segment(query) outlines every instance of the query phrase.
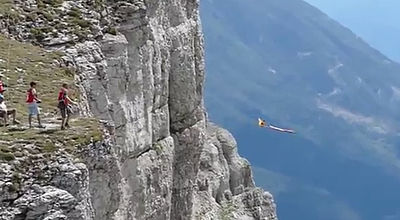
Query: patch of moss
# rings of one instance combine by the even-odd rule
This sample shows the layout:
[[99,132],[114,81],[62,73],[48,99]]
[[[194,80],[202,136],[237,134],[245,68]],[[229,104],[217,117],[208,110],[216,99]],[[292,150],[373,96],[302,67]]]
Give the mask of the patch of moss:
[[44,152],[48,153],[56,151],[57,148],[56,147],[55,143],[54,143],[50,140],[45,140],[45,141],[40,143],[39,145]]
[[82,16],[82,12],[78,9],[77,8],[73,8],[67,12],[68,15],[72,17],[80,18]]
[[57,38],[59,36],[59,32],[52,32],[51,35],[53,38]]
[[87,39],[87,36],[91,33],[88,30],[76,29],[72,32],[79,38],[77,39],[82,40]]
[[72,78],[75,74],[75,71],[71,69],[67,68],[63,68],[64,70],[64,72],[66,76],[71,76]]
[[65,29],[69,26],[64,23],[57,23],[55,26],[56,29],[59,30]]
[[0,152],[6,152],[4,153],[13,152],[6,146],[0,146]]
[[94,2],[94,6],[96,10],[101,11],[103,10],[105,6],[105,1],[107,0],[95,0]]
[[19,173],[15,172],[14,171],[12,178],[12,184],[9,188],[10,193],[11,192],[15,192],[19,191],[21,185],[22,179]]
[[156,143],[153,145],[153,149],[156,151],[157,155],[161,155],[163,151],[164,150],[162,145],[158,143]]
[[235,210],[235,208],[232,202],[228,202],[224,204],[223,204],[219,213],[219,219],[222,220],[231,220],[233,217],[233,213]]
[[12,184],[8,189],[9,192],[18,192],[19,189],[19,185],[17,184]]
[[10,152],[6,152],[0,151],[0,160],[10,161],[15,160],[15,156],[14,154]]
[[58,7],[61,6],[64,1],[65,0],[36,0],[36,2],[38,6],[38,8],[54,7]]
[[53,29],[53,27],[49,26],[43,26],[45,27],[41,27],[41,29],[44,33],[48,33],[52,31]]
[[51,13],[44,11],[41,12],[41,13],[47,20],[51,22],[52,21],[54,20],[54,15]]
[[45,3],[48,4],[53,7],[57,7],[61,6],[61,4],[65,1],[61,0],[41,0]]
[[31,12],[27,14],[26,17],[28,21],[35,21],[38,17],[37,13],[35,12]]
[[13,6],[14,5],[13,0],[0,0],[0,14],[4,16],[7,12],[11,10]]
[[0,146],[0,160],[11,161],[15,159],[15,156],[11,150],[6,146]]
[[114,27],[109,27],[106,29],[106,33],[112,34],[113,35],[117,35],[117,33],[118,33],[116,28]]
[[76,25],[80,26],[82,28],[87,28],[91,27],[91,23],[88,21],[80,18],[76,18],[76,17],[72,19],[69,21]]
[[37,7],[40,9],[44,9],[48,6],[40,0],[37,0]]
[[11,24],[16,24],[20,19],[20,14],[15,10],[13,1],[11,0],[0,0],[0,15],[5,18],[8,23]]
[[39,28],[34,28],[30,30],[31,33],[33,37],[39,41],[42,41],[45,37],[45,33]]

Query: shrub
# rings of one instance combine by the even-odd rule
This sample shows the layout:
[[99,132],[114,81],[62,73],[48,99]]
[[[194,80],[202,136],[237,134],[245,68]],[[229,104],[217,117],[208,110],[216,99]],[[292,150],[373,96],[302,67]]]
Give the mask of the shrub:
[[117,35],[117,33],[118,33],[116,28],[114,27],[110,27],[106,29],[106,33],[112,34],[113,35]]

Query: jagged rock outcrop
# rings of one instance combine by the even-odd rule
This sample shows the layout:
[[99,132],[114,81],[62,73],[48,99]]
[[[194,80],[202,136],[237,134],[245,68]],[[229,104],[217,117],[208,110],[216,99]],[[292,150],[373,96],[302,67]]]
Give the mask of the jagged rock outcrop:
[[8,220],[17,219],[94,219],[93,210],[90,197],[89,188],[89,172],[85,164],[77,160],[65,151],[61,151],[48,158],[43,154],[31,154],[26,151],[35,151],[34,145],[25,145],[21,150],[21,154],[16,160],[11,163],[0,163],[0,219]]
[[[85,167],[79,184],[85,183],[83,187],[75,186],[83,192],[76,195],[54,182],[28,187],[18,201],[10,201],[7,210],[0,209],[0,213],[15,213],[30,209],[22,219],[94,219],[98,220],[123,219],[276,219],[275,207],[271,195],[255,187],[249,163],[238,156],[235,140],[228,132],[212,124],[208,124],[203,102],[204,62],[203,40],[199,18],[198,0],[178,1],[137,1],[64,1],[51,10],[64,12],[67,16],[80,14],[79,19],[93,24],[92,28],[71,26],[70,31],[64,31],[62,39],[73,39],[67,43],[53,38],[45,35],[40,38],[22,34],[34,27],[52,24],[45,16],[40,22],[13,24],[8,33],[18,39],[32,42],[53,50],[60,50],[64,52],[62,65],[76,73],[76,81],[82,92],[81,110],[83,115],[100,119],[106,122],[111,142],[106,144],[93,144],[81,155]],[[34,1],[15,1],[20,6],[38,8]],[[76,28],[89,32],[83,38],[75,37]],[[79,203],[79,210],[85,210],[84,214],[74,211],[74,205]],[[59,22],[69,21],[61,16]],[[83,199],[80,195],[89,195]],[[111,28],[116,29],[109,34]]]
[[213,124],[207,124],[207,142],[201,154],[200,170],[197,178],[199,190],[196,194],[195,210],[196,216],[201,219],[277,219],[273,199],[271,194],[256,187],[253,180],[250,164],[238,155],[236,141],[229,132]]

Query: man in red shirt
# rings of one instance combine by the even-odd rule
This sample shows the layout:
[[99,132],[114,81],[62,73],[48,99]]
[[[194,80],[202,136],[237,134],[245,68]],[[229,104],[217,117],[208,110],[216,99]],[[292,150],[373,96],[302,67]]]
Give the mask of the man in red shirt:
[[32,116],[37,115],[38,125],[39,128],[44,128],[44,127],[41,123],[40,117],[40,113],[38,105],[41,101],[38,97],[37,95],[36,88],[37,83],[36,82],[32,82],[30,83],[30,87],[27,91],[27,97],[26,101],[28,106],[29,116],[28,121],[29,119],[29,127],[32,128],[32,123],[31,125],[32,120]]
[[58,95],[58,107],[60,110],[61,115],[62,119],[61,130],[63,130],[67,127],[68,129],[69,125],[68,123],[69,121],[70,116],[72,113],[71,107],[70,103],[76,105],[77,103],[71,100],[68,95],[68,88],[69,88],[68,84],[64,83],[61,88]]

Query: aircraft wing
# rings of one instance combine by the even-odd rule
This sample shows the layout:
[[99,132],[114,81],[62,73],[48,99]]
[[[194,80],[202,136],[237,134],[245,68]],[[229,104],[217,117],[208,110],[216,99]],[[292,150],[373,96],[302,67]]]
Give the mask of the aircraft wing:
[[269,128],[277,131],[289,133],[295,133],[295,131],[290,129],[287,129],[276,127],[272,125],[268,125]]

